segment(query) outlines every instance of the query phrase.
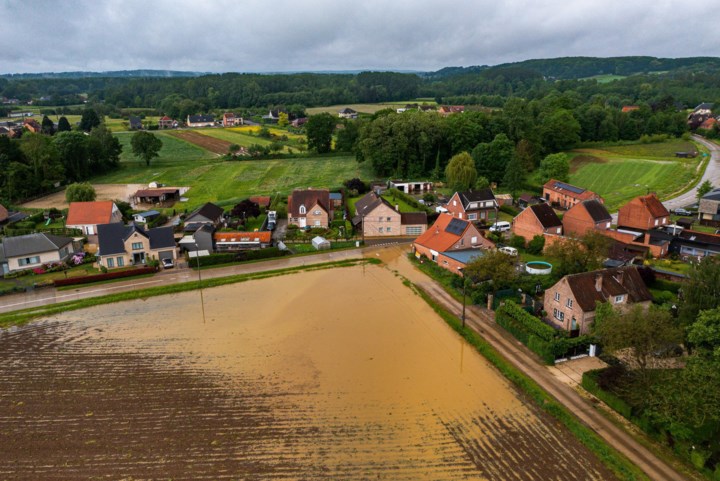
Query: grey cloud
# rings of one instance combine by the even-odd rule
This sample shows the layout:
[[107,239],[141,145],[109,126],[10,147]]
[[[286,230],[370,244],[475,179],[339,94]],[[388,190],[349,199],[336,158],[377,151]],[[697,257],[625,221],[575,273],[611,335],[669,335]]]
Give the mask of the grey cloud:
[[716,55],[720,49],[720,35],[713,26],[714,8],[708,3],[691,5],[679,0],[638,0],[634,2],[615,0],[514,0],[394,1],[288,0],[148,1],[144,0],[50,1],[17,2],[13,0],[0,0],[0,72],[24,72],[86,70],[110,70],[144,68],[208,71],[271,71],[368,69],[411,69],[432,70],[451,65],[493,64],[535,58],[582,55],[593,56],[646,55],[669,57]]

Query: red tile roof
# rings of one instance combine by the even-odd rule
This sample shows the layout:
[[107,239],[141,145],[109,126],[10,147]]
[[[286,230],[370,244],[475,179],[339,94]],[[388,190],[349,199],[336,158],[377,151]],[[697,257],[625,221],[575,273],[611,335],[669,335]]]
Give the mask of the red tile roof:
[[66,222],[66,225],[98,225],[111,223],[114,202],[110,201],[95,201],[93,202],[72,202],[70,205]]
[[0,205],[0,222],[2,222],[6,220],[7,219],[9,214],[7,209],[2,205]]
[[[454,218],[452,214],[446,213],[441,213],[434,224],[415,240],[415,243],[439,252],[443,252],[451,248],[462,236],[472,224],[470,222]],[[448,231],[447,228],[451,221],[455,221],[454,224],[461,228],[457,230],[458,234]]]
[[269,243],[271,240],[271,231],[259,231],[257,232],[218,232],[213,235],[215,242],[252,242]]
[[637,110],[639,110],[640,107],[635,105],[631,105],[627,106],[623,106],[621,111],[625,113]]
[[257,204],[261,207],[269,207],[271,202],[271,198],[268,196],[250,196],[249,200]]
[[701,129],[711,130],[717,123],[716,119],[711,117],[704,121],[699,127]]
[[[614,296],[629,295],[628,303],[638,303],[652,300],[652,296],[635,266],[630,266],[589,272],[565,276],[565,278],[578,304],[583,311],[590,312],[595,310],[596,302],[606,302]],[[597,289],[599,283],[600,290]]]
[[301,205],[305,205],[306,212],[310,210],[316,203],[329,214],[330,199],[328,190],[318,190],[308,189],[306,190],[296,190],[289,196],[288,205],[288,211],[292,217],[298,217],[305,214],[300,214],[299,209]]
[[639,202],[644,205],[646,209],[652,217],[656,218],[670,216],[669,211],[665,207],[659,200],[655,194],[651,194],[644,196],[640,196],[632,200],[631,202]]

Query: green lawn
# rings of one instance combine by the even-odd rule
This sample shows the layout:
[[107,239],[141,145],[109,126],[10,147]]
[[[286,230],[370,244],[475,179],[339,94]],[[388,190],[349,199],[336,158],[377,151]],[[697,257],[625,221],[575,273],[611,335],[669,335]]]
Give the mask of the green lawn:
[[[641,143],[636,143],[632,144],[600,147],[596,149],[579,149],[580,152],[585,152],[593,154],[598,154],[603,157],[608,156],[615,156],[635,158],[649,158],[653,159],[678,160],[675,156],[675,152],[694,151],[699,150],[693,142],[680,139],[673,139],[665,142],[649,143],[645,144]],[[689,159],[690,162],[695,162],[695,159]]]
[[[173,164],[184,161],[192,161],[200,159],[208,159],[216,157],[215,154],[188,142],[162,132],[151,132],[162,140],[163,145],[161,149],[159,157],[151,161],[151,166],[156,165],[162,165],[169,162]],[[131,164],[139,164],[143,161],[138,160],[132,153],[132,149],[130,144],[133,133],[117,133],[115,135],[119,140],[123,148],[121,155],[121,162]]]
[[617,75],[613,74],[601,74],[603,75],[598,75],[581,79],[582,80],[595,80],[599,83],[603,84],[604,83],[608,83],[616,80],[620,80],[626,78],[626,76]]
[[227,129],[203,129],[201,130],[194,130],[195,132],[215,138],[227,141],[245,147],[255,144],[266,146],[271,144],[272,140]]
[[214,202],[223,205],[231,205],[251,195],[271,195],[277,193],[287,194],[295,188],[320,187],[329,188],[339,186],[343,180],[355,177],[372,178],[368,163],[358,164],[353,156],[332,156],[288,159],[233,161],[225,161],[218,159],[163,161],[153,160],[149,168],[135,161],[123,163],[120,169],[110,174],[92,179],[93,183],[147,183],[155,181],[174,186],[188,186],[192,188],[184,195],[189,199],[187,203],[179,203],[174,207],[178,210],[191,209],[207,202]]

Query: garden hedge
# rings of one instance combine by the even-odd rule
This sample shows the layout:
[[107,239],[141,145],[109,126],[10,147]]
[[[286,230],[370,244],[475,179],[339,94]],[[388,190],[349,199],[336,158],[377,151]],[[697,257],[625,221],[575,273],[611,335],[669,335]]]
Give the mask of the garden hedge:
[[55,287],[58,287],[90,283],[121,278],[137,276],[156,272],[158,270],[153,267],[143,267],[123,271],[111,272],[96,275],[79,277],[73,277],[65,279],[60,279],[54,280]]

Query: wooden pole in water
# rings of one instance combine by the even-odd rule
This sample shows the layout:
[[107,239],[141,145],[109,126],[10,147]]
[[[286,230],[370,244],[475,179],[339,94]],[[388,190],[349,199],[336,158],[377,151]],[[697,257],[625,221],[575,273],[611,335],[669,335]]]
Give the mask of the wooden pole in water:
[[204,298],[202,288],[201,268],[200,261],[199,248],[195,239],[196,254],[197,264],[198,269],[199,287],[201,302],[201,307],[203,319],[203,323],[206,323],[206,319],[204,305]]

